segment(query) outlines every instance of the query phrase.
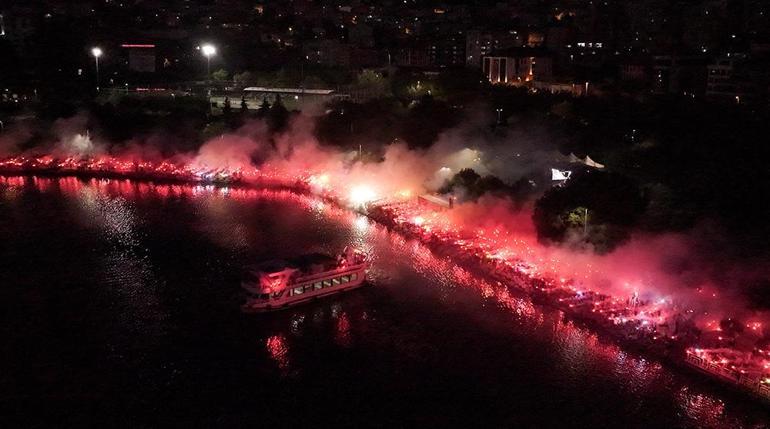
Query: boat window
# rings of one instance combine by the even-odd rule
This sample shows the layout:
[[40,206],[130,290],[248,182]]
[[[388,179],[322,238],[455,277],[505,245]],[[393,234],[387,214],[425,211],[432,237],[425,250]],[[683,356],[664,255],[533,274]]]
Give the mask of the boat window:
[[346,283],[350,281],[350,277],[347,275],[340,277],[340,282],[342,283]]
[[336,278],[332,279],[333,286],[334,284],[335,286],[340,284],[340,278]]
[[273,298],[277,298],[281,296],[282,296],[284,291],[277,291],[279,292],[274,292],[273,294]]
[[351,281],[355,281],[357,278],[357,273],[354,273],[350,275],[350,279]]
[[323,287],[330,287],[332,285],[331,280],[324,280],[323,283]]
[[304,293],[304,291],[303,287],[297,287],[293,289],[293,294],[295,295],[299,295]]
[[323,287],[322,282],[318,281],[320,282],[315,282],[313,285],[315,290],[321,289]]
[[312,284],[308,284],[304,286],[305,293],[306,292],[308,292],[312,290],[313,289],[313,285]]

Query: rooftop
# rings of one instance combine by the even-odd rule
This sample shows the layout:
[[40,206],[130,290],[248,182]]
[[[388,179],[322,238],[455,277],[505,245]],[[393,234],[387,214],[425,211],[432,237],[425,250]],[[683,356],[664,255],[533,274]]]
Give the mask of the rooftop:
[[282,88],[260,87],[247,87],[242,90],[248,92],[265,92],[274,93],[297,94],[329,95],[335,92],[331,89],[316,89],[294,88]]

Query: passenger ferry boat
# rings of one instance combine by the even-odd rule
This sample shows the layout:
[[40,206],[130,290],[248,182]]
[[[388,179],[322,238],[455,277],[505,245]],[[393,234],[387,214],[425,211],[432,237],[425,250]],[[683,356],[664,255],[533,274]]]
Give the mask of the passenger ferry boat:
[[242,285],[248,295],[246,303],[242,307],[243,312],[264,312],[282,309],[315,299],[360,287],[364,282],[369,263],[365,255],[356,249],[346,247],[341,255],[334,257],[318,253],[306,255],[286,261],[274,261],[246,268]]

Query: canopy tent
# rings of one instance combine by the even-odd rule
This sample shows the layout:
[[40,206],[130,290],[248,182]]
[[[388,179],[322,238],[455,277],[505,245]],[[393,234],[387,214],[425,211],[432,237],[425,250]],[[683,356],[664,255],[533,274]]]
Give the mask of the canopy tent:
[[603,169],[606,165],[598,163],[597,162],[593,160],[588,156],[586,156],[584,162],[585,165],[595,168],[599,169]]
[[568,161],[571,163],[580,163],[593,168],[602,169],[606,166],[605,165],[597,162],[592,159],[587,154],[585,158],[578,158],[573,152],[568,155]]
[[568,180],[571,175],[572,172],[567,170],[560,170],[551,168],[552,174],[552,180],[555,181],[564,181]]

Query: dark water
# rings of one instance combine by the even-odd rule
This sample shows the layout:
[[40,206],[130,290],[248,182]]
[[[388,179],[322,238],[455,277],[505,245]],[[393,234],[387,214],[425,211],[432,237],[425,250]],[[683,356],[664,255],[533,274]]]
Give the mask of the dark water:
[[[3,344],[0,359],[0,410],[4,427],[34,426],[41,427],[161,427],[287,427],[766,427],[767,411],[699,380],[623,351],[562,318],[559,312],[542,309],[474,278],[448,261],[363,219],[304,197],[284,193],[68,179],[0,178],[0,327]],[[348,244],[360,245],[375,258],[370,287],[272,315],[241,315],[238,276],[240,266],[259,259],[315,251],[335,252]]]

